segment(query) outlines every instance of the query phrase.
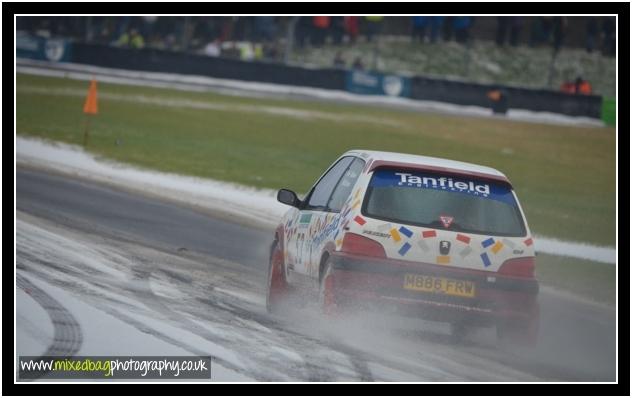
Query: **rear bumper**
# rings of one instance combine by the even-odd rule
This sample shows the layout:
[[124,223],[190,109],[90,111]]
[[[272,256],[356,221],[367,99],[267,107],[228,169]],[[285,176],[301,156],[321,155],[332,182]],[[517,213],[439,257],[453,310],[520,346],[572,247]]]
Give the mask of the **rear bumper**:
[[[341,306],[350,305],[357,306],[367,309],[394,312],[399,314],[446,322],[464,321],[470,323],[488,324],[503,320],[530,320],[539,313],[537,298],[539,285],[536,279],[510,278],[490,272],[450,268],[429,264],[408,262],[385,259],[377,259],[340,253],[334,253],[330,258],[333,268],[333,284],[336,300]],[[405,274],[412,274],[446,278],[461,281],[467,281],[475,283],[475,297],[460,297],[440,293],[411,291],[403,288]]]

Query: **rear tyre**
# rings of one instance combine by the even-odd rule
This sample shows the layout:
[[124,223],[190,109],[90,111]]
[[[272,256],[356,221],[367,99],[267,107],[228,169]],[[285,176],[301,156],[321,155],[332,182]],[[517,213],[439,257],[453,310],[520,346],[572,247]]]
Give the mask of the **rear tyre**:
[[279,313],[282,306],[286,300],[288,293],[288,285],[285,276],[283,254],[278,245],[278,242],[275,242],[272,247],[268,273],[267,284],[266,307],[268,313]]

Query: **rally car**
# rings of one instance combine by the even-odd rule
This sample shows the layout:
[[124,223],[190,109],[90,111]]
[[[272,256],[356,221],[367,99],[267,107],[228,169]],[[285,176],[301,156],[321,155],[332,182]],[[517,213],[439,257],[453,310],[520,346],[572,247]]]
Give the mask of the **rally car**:
[[533,240],[522,209],[510,182],[504,174],[492,168],[450,160],[405,154],[352,149],[345,153],[320,177],[302,201],[291,190],[281,189],[276,199],[291,207],[277,228],[271,248],[268,279],[267,308],[269,312],[282,312],[291,291],[312,289],[324,314],[340,314],[358,309],[376,310],[450,323],[453,336],[462,336],[474,326],[495,326],[499,339],[535,343],[539,322],[538,283],[535,277],[535,254]]

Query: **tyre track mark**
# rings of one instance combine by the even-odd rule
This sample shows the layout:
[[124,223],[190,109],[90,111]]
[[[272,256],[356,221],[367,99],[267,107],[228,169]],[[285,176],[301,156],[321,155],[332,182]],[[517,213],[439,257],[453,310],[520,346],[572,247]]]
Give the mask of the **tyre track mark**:
[[[45,357],[54,356],[62,358],[66,358],[74,356],[79,350],[83,342],[83,336],[81,328],[74,316],[58,301],[38,287],[32,283],[22,275],[16,274],[16,285],[35,300],[48,314],[53,325],[54,331],[53,341],[44,354],[37,358],[39,359]],[[27,380],[33,380],[46,375],[50,371],[39,371],[32,374]]]

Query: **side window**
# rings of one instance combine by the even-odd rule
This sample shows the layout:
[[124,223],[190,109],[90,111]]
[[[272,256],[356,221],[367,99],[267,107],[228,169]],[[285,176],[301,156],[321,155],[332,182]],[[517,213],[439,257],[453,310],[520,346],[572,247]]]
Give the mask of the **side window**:
[[338,212],[340,211],[344,203],[351,193],[351,191],[362,171],[365,165],[364,161],[358,158],[356,158],[343,175],[339,183],[336,187],[329,201],[328,207],[331,211]]
[[325,209],[334,188],[353,159],[352,157],[344,157],[337,162],[320,180],[314,188],[309,199],[307,208],[316,208]]

